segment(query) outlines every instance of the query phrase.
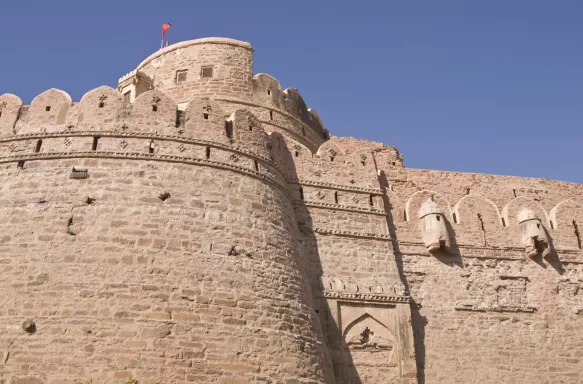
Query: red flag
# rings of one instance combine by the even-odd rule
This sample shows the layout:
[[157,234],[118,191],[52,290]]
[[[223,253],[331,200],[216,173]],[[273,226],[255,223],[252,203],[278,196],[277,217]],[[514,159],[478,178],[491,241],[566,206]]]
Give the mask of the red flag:
[[172,24],[168,23],[164,23],[166,24],[162,24],[162,40],[164,40],[164,38],[166,31],[170,29],[172,26]]

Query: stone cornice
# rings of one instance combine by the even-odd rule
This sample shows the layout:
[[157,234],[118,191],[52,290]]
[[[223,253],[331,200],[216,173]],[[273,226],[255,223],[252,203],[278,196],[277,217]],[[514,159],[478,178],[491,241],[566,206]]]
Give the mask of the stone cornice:
[[328,229],[324,228],[314,227],[312,231],[319,234],[328,235],[332,235],[346,237],[361,238],[377,240],[386,241],[390,241],[390,236],[386,234],[370,233],[356,232],[352,231]]
[[315,297],[320,297],[329,299],[333,299],[349,301],[368,302],[390,303],[397,304],[409,304],[413,302],[410,296],[390,296],[371,293],[355,293],[343,292],[327,291],[314,294]]
[[313,201],[301,200],[294,200],[293,203],[295,205],[303,205],[307,207],[326,209],[345,211],[360,213],[370,214],[383,216],[387,216],[387,213],[383,210],[372,208],[368,208],[353,206],[348,206],[336,204],[326,203]]
[[327,189],[340,190],[352,192],[361,192],[380,196],[384,195],[381,189],[368,188],[364,187],[350,186],[346,185],[323,182],[308,180],[301,180],[298,182],[288,182],[289,184],[304,185],[320,187]]

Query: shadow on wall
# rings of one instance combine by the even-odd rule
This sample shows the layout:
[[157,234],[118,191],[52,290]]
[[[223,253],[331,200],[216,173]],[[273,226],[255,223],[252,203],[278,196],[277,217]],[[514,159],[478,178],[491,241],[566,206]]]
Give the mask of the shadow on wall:
[[[389,183],[384,171],[380,171],[378,181],[383,194],[383,204],[384,208],[387,213],[387,225],[391,239],[399,276],[404,286],[406,294],[411,295],[410,286],[404,271],[403,256],[400,251],[397,239],[396,230],[392,214],[392,207],[389,200],[388,189],[389,191]],[[425,365],[425,328],[428,322],[426,318],[419,313],[420,306],[413,301],[411,304],[411,314],[417,370],[417,376],[418,384],[425,384],[425,379],[424,371]],[[448,221],[445,221],[449,231],[451,229]],[[454,240],[450,246],[454,247]],[[439,258],[442,260],[448,260],[445,258]],[[449,235],[453,235],[452,231]],[[452,239],[456,236],[451,236]]]
[[[315,334],[323,334],[324,338],[321,342],[326,347],[324,350],[326,354],[322,360],[330,364],[325,375],[325,382],[331,384],[354,384],[363,383],[355,367],[352,357],[347,349],[342,350],[341,332],[334,317],[333,310],[328,304],[327,300],[323,298],[313,298],[313,293],[319,291],[319,277],[323,274],[323,270],[315,234],[311,229],[312,218],[308,208],[303,204],[303,200],[299,199],[294,207],[295,214],[299,230],[298,237],[304,268],[304,272],[310,285],[308,292],[312,297],[310,301],[315,301],[314,306],[315,313],[314,320]],[[298,180],[297,172],[295,168],[291,153],[284,140],[280,140],[281,147],[279,155],[283,164],[287,164],[287,177],[292,180]],[[343,381],[339,376],[350,377],[350,381]],[[343,364],[337,364],[340,357]],[[338,356],[338,352],[342,353],[342,356]]]

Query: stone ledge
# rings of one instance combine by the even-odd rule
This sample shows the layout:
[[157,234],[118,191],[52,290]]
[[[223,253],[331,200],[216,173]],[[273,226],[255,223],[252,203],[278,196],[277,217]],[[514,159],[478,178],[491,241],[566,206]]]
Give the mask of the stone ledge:
[[342,230],[335,230],[323,228],[314,227],[312,231],[319,234],[328,235],[332,235],[348,237],[360,238],[371,239],[375,240],[388,241],[391,239],[389,235],[384,234],[372,233],[367,233],[350,231]]
[[315,186],[324,188],[329,189],[340,190],[354,192],[363,192],[376,195],[377,196],[382,196],[383,194],[382,190],[378,189],[362,187],[359,187],[337,184],[308,180],[299,180],[299,182],[288,182],[289,184],[302,185]]
[[371,302],[393,303],[397,304],[404,303],[409,304],[413,302],[411,296],[389,296],[370,293],[358,293],[336,292],[323,292],[313,295],[318,298],[318,297],[332,299],[338,299],[350,301]]
[[370,208],[371,209],[361,207],[353,206],[349,206],[327,203],[317,202],[313,201],[299,200],[294,200],[293,203],[295,205],[304,205],[308,207],[346,211],[362,213],[384,216],[387,216],[387,213],[383,210],[376,209]]

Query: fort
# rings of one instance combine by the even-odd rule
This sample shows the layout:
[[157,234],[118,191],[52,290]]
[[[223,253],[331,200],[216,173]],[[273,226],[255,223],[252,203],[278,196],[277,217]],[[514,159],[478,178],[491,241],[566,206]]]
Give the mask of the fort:
[[583,358],[583,185],[550,180],[406,168],[398,149],[380,143],[331,136],[315,110],[308,108],[296,88],[284,89],[268,74],[252,74],[253,50],[249,43],[224,38],[208,38],[176,43],[156,52],[119,80],[118,89],[103,86],[88,92],[77,102],[61,89],[47,89],[26,106],[15,94],[0,95],[0,384],[141,383],[283,383],[287,384],[470,383],[581,383]]

